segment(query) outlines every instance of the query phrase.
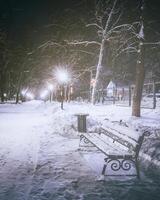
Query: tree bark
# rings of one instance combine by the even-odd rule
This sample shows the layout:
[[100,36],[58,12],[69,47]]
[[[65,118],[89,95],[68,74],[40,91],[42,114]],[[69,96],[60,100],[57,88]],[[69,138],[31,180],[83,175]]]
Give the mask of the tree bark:
[[1,102],[3,103],[5,99],[4,95],[5,89],[5,73],[3,69],[2,68],[0,79],[0,92]]
[[140,42],[139,47],[139,51],[138,51],[139,53],[137,62],[136,71],[136,76],[134,92],[133,98],[132,111],[132,116],[140,117],[141,115],[141,103],[143,88],[144,80],[145,76],[144,61],[144,46],[142,42]]
[[105,41],[103,38],[101,45],[100,50],[98,63],[96,72],[95,83],[93,87],[92,94],[92,103],[95,104],[96,102],[97,91],[99,87],[101,73],[102,71],[102,62],[104,49]]
[[22,72],[20,72],[20,74],[17,87],[16,98],[16,104],[20,103],[19,102],[19,95],[21,90],[22,78]]
[[140,13],[141,11],[140,17],[141,27],[138,35],[139,39],[138,57],[137,61],[136,72],[136,76],[134,92],[133,97],[132,114],[132,116],[139,117],[141,116],[141,103],[143,88],[144,81],[145,75],[144,58],[144,42],[143,44],[144,38],[144,0],[140,0]]

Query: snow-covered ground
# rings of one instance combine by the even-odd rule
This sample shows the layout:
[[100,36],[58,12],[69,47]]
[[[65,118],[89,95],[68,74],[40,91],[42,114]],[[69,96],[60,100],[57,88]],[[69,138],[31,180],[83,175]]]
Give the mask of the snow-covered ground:
[[[153,171],[147,167],[154,165],[159,167],[160,155],[160,107],[155,110],[147,109],[142,109],[142,116],[140,119],[131,117],[131,108],[127,107],[122,107],[114,105],[92,105],[85,103],[78,103],[74,102],[64,105],[64,110],[61,110],[59,103],[54,103],[50,104],[39,101],[31,101],[19,105],[11,104],[1,104],[0,107],[0,200],[55,200],[83,200],[130,199],[158,199],[160,196],[159,188],[160,182],[149,173]],[[75,113],[88,113],[87,124],[87,128],[92,130],[96,127],[110,123],[114,126],[121,121],[121,126],[129,126],[130,129],[149,130],[151,134],[142,147],[141,157],[145,166],[148,168],[149,175],[145,175],[142,171],[142,180],[138,181],[135,179],[107,179],[106,182],[99,181],[99,178],[103,164],[104,155],[100,153],[83,151],[79,151],[79,136],[77,132],[77,121]],[[147,158],[150,162],[145,162]]]

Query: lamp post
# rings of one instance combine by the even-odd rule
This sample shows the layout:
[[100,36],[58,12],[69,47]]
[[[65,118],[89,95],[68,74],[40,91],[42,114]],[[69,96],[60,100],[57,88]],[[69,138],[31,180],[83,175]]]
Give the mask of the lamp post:
[[50,102],[52,102],[52,98],[53,92],[52,94],[54,87],[52,84],[48,84],[48,89],[50,92]]
[[67,71],[68,70],[62,70],[64,69],[60,70],[57,70],[56,75],[57,81],[59,82],[60,86],[60,90],[61,104],[61,108],[63,111],[64,96],[65,90],[64,92],[65,88],[65,84],[67,84],[69,80],[69,75]]
[[60,87],[61,89],[61,93],[60,91],[61,95],[61,108],[63,111],[63,107],[64,97],[64,85],[63,83]]

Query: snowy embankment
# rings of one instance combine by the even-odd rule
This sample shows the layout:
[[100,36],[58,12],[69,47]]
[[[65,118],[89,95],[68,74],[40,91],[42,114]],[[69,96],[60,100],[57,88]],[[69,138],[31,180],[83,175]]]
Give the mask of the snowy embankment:
[[98,127],[107,125],[115,127],[117,125],[128,127],[128,129],[138,130],[141,132],[148,130],[150,134],[146,139],[142,147],[141,156],[142,157],[150,162],[150,164],[154,164],[160,166],[160,109],[160,105],[159,107],[160,102],[157,102],[157,109],[142,109],[142,115],[140,118],[132,117],[131,114],[131,107],[124,107],[113,105],[96,105],[94,106],[90,104],[82,103],[70,103],[65,105],[64,110],[60,110],[57,106],[55,111],[53,108],[52,123],[54,127],[54,131],[63,135],[67,137],[76,137],[77,133],[77,120],[74,114],[81,113],[86,113],[90,115],[87,118],[87,126],[89,130],[93,130]]

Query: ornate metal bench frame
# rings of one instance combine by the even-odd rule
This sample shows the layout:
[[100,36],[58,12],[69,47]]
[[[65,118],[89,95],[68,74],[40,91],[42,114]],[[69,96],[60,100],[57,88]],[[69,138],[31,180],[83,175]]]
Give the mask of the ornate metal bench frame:
[[[139,153],[145,136],[147,132],[147,131],[142,134],[137,141],[133,139],[136,143],[136,146],[133,145],[127,141],[120,137],[108,131],[101,127],[100,132],[96,133],[99,134],[104,134],[108,137],[112,139],[114,144],[115,141],[128,148],[130,153],[131,151],[132,153],[133,154],[123,155],[119,154],[111,155],[106,152],[103,151],[101,147],[96,144],[90,139],[87,136],[87,132],[85,133],[81,133],[80,138],[80,144],[82,140],[86,145],[91,144],[107,156],[104,160],[105,162],[105,163],[102,170],[102,175],[107,176],[135,176],[138,178],[140,178],[139,162]],[[134,164],[136,171],[136,173],[134,174],[110,174],[106,174],[106,170],[109,164],[112,171],[118,172],[120,170],[125,171],[129,171]]]

